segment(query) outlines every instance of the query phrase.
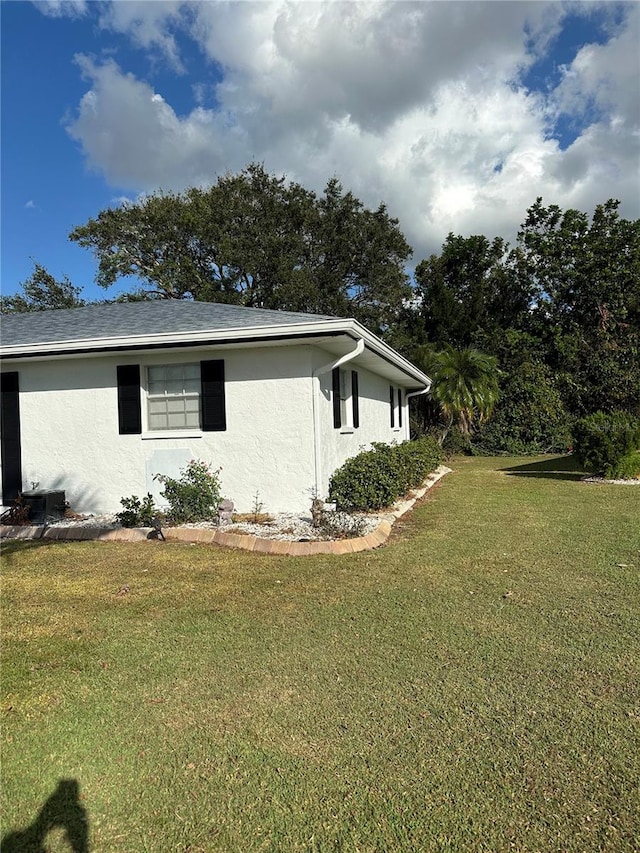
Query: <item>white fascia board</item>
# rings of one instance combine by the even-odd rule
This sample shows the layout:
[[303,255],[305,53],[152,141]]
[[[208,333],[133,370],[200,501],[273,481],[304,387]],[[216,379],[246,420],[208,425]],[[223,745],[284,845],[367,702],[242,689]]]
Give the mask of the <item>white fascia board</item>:
[[287,336],[318,334],[340,331],[345,320],[332,320],[268,326],[246,327],[234,327],[222,329],[155,333],[144,335],[132,335],[106,338],[81,338],[58,341],[54,340],[33,344],[9,346],[0,346],[0,357],[34,356],[52,354],[67,354],[72,355],[79,352],[87,353],[94,351],[104,352],[110,350],[137,349],[178,346],[196,346],[200,343],[225,343],[231,341],[240,341],[244,338],[253,340]]
[[233,342],[269,340],[281,338],[308,338],[316,336],[345,334],[356,340],[363,339],[367,348],[394,366],[419,385],[431,385],[431,379],[354,319],[338,319],[316,320],[294,324],[248,327],[226,328],[222,330],[200,330],[192,332],[175,332],[105,338],[84,338],[11,346],[0,346],[0,358],[17,359],[56,356],[60,357],[114,351],[180,347],[197,347],[200,343],[208,346]]
[[414,365],[402,356],[378,337],[374,335],[358,322],[354,320],[350,320],[354,332],[365,340],[366,347],[371,351],[393,365],[421,386],[430,387],[432,383],[431,379]]

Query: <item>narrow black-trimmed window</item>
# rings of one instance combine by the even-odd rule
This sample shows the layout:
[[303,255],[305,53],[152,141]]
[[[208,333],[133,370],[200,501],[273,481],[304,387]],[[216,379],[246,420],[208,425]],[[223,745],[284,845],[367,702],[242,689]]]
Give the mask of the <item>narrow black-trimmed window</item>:
[[140,394],[140,367],[137,363],[132,365],[117,365],[118,412],[119,433],[124,435],[135,434],[140,434],[142,430],[141,399]]
[[336,367],[332,372],[332,392],[333,414],[333,422],[334,428],[338,429],[342,427],[341,404],[341,382],[340,369]]
[[224,360],[209,360],[200,362],[201,384],[201,425],[203,431],[226,431],[226,423],[225,382]]
[[351,371],[351,389],[352,405],[353,427],[357,429],[360,425],[359,420],[359,395],[358,376],[358,372],[354,370],[355,371]]
[[395,390],[393,386],[390,386],[389,390],[390,410],[390,424],[391,428],[395,428]]
[[401,429],[403,425],[403,420],[402,397],[402,391],[399,387],[397,390],[398,406],[398,425]]

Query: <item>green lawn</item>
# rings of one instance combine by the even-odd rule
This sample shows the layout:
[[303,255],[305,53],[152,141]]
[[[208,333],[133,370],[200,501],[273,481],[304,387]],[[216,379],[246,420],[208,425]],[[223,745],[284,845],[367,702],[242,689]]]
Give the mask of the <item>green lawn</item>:
[[[397,525],[386,548],[342,557],[282,558],[180,544],[10,543],[3,556],[2,833],[32,826],[31,838],[61,819],[83,852],[252,851],[488,851],[638,851],[640,843],[640,487],[584,485],[568,459],[537,460],[462,459],[422,504]],[[50,851],[67,850],[59,827],[48,838]],[[84,846],[78,821],[87,815],[89,844]]]

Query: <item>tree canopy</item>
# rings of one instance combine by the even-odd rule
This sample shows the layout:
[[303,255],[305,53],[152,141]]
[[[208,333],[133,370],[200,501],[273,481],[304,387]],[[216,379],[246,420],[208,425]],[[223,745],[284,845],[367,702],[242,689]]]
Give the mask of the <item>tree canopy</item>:
[[22,293],[11,296],[0,296],[0,313],[21,313],[51,309],[72,308],[84,306],[85,302],[80,296],[82,289],[73,285],[66,275],[62,281],[57,280],[40,264],[34,262],[34,271],[28,279],[21,283]]
[[250,306],[355,317],[379,333],[394,323],[411,290],[405,266],[412,250],[384,205],[370,211],[336,179],[329,180],[321,197],[286,178],[267,174],[262,166],[253,163],[237,175],[224,176],[208,189],[192,188],[181,194],[159,192],[136,203],[108,209],[71,232],[70,239],[93,251],[98,263],[97,283],[108,289],[119,277],[134,276],[143,281],[146,294],[152,298],[192,298],[204,301],[222,301]]

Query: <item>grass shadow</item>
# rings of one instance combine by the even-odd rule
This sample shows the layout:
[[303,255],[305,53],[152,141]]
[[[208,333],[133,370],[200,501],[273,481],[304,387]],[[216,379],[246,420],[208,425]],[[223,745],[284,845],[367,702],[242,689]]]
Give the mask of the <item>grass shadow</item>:
[[52,830],[59,828],[63,829],[67,840],[73,853],[89,853],[88,836],[88,824],[86,811],[80,801],[78,781],[74,779],[61,779],[56,789],[46,801],[32,824],[25,829],[9,833],[2,838],[1,847],[3,853],[42,853],[47,837]]
[[514,476],[571,481],[581,481],[586,473],[572,454],[563,456],[540,460],[506,468],[499,469],[510,476]]
[[29,550],[47,547],[58,544],[55,540],[47,539],[2,539],[0,542],[0,555],[3,560],[9,560],[17,554]]

